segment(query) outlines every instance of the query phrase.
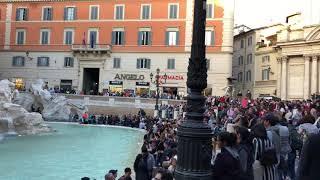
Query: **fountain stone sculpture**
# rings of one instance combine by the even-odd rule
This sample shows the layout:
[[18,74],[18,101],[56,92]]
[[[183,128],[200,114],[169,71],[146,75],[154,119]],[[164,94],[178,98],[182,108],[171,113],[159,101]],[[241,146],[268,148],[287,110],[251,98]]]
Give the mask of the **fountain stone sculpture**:
[[86,106],[81,105],[72,103],[64,96],[55,94],[53,95],[46,89],[43,88],[45,84],[43,80],[40,79],[31,85],[31,93],[21,93],[15,98],[14,102],[22,106],[29,111],[36,111],[41,112],[43,118],[47,121],[72,121],[74,116],[78,115],[79,118],[87,110]]
[[20,105],[12,103],[12,99],[15,95],[13,90],[14,84],[8,80],[1,80],[0,83],[0,135],[2,140],[3,134],[8,135],[14,135],[18,134],[25,135],[36,134],[44,132],[49,132],[52,130],[47,126],[45,125],[43,120],[41,114],[33,112],[34,113],[30,113]]

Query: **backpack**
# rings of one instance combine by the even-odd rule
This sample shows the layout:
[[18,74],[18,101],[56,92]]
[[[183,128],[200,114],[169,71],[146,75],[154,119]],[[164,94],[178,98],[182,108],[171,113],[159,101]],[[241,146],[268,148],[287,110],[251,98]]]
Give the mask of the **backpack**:
[[289,128],[289,142],[292,150],[299,150],[299,152],[302,148],[303,144],[303,137],[297,132],[296,128],[292,125],[293,126]]

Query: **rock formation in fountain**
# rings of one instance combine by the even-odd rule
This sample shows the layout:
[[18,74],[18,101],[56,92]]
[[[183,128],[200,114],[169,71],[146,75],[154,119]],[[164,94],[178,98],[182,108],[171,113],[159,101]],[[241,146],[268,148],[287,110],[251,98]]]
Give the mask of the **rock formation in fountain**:
[[41,114],[37,113],[30,113],[20,105],[11,103],[12,99],[15,95],[12,90],[15,84],[7,80],[1,80],[0,83],[0,134],[10,134],[8,135],[17,134],[28,135],[51,131],[51,129],[45,125],[43,120]]
[[85,106],[74,104],[69,101],[65,96],[59,95],[51,95],[49,91],[43,88],[44,84],[43,80],[39,79],[31,86],[31,94],[27,93],[21,93],[15,98],[14,102],[21,105],[28,111],[32,111],[32,109],[40,111],[44,119],[48,121],[71,121],[73,116],[77,114],[80,117],[87,109]]

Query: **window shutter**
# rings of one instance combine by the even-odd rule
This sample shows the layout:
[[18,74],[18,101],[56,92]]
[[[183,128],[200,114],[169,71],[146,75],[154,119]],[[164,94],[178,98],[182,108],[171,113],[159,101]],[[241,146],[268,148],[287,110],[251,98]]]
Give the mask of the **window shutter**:
[[150,69],[151,63],[151,59],[145,59],[147,60],[146,64],[146,68],[149,69]]
[[49,8],[48,11],[49,11],[48,16],[48,20],[52,20],[53,18],[53,8]]
[[70,63],[71,67],[74,67],[74,58],[70,58]]
[[175,69],[175,59],[172,59],[172,69]]
[[64,11],[64,20],[67,20],[67,12],[68,10],[65,6]]
[[67,61],[68,57],[64,57],[64,67],[67,67]]
[[16,21],[19,21],[19,8],[17,8],[16,11]]
[[150,6],[146,6],[146,19],[150,19]]
[[141,31],[139,31],[138,34],[138,45],[142,45],[142,35],[143,35]]
[[165,44],[168,45],[169,45],[169,33],[170,32],[166,31],[165,38]]
[[77,9],[78,8],[74,7],[74,15],[73,20],[76,20],[77,18]]
[[124,45],[125,43],[125,32],[123,30],[121,33],[121,45]]
[[136,68],[139,69],[140,69],[140,59],[137,59]]
[[215,31],[211,31],[211,45],[215,45]]
[[114,31],[113,30],[111,34],[112,40],[111,41],[112,45],[115,45],[116,41],[116,32]]
[[49,66],[50,65],[49,58],[50,57],[46,57],[46,66]]
[[150,30],[148,33],[148,45],[151,45],[152,43],[152,32]]
[[179,45],[179,31],[177,31],[176,34],[176,45]]
[[20,57],[22,62],[22,66],[25,66],[25,58],[24,57]]
[[15,55],[12,60],[12,66],[15,66],[17,57]]
[[28,9],[26,7],[24,14],[25,12],[25,19],[23,20],[28,21]]
[[40,66],[41,57],[38,57],[37,60],[37,66]]

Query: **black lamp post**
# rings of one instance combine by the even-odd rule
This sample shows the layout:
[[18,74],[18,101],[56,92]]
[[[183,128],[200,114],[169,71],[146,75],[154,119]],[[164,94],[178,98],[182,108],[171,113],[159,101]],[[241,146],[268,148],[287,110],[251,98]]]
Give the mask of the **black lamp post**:
[[[155,82],[152,81],[154,75],[152,74],[154,73],[150,73],[151,84],[152,83],[156,85],[156,100],[155,111],[157,111],[157,115],[159,118],[159,96],[160,92],[159,88],[160,80],[159,82],[160,77],[159,72],[160,74],[160,70],[158,67],[156,70]],[[164,74],[164,79],[166,83],[167,76],[168,75]]]
[[204,107],[206,99],[201,92],[207,87],[207,71],[205,55],[205,34],[206,12],[206,0],[195,0],[194,9],[193,31],[193,35],[191,51],[191,57],[189,60],[187,84],[189,92],[187,99],[187,107],[186,120],[179,125],[177,134],[178,138],[178,156],[177,167],[175,173],[175,180],[208,180],[212,178],[210,167],[212,149],[211,144],[212,133],[210,128],[207,124],[203,122],[205,109]]

